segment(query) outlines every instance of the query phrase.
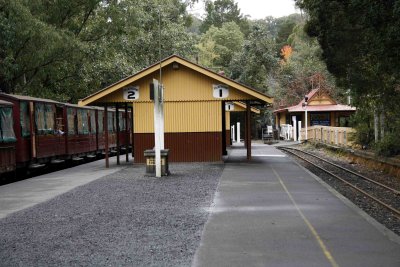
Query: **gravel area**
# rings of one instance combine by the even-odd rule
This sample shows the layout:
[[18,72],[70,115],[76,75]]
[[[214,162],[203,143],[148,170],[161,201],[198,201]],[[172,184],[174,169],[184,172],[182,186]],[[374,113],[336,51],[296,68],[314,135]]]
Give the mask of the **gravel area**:
[[49,201],[6,217],[0,221],[0,266],[189,266],[200,241],[202,231],[208,216],[207,208],[211,205],[216,188],[223,170],[223,164],[193,163],[189,164],[170,164],[171,176],[159,179],[144,176],[144,166],[130,166],[119,172],[74,189]]
[[[337,191],[355,204],[380,223],[398,235],[400,235],[400,218],[370,199],[350,188],[331,176],[311,166],[303,161],[299,160],[295,157],[296,160],[305,167],[309,169],[323,180]],[[400,188],[400,182],[397,178],[381,172],[372,170],[365,166],[348,161],[344,155],[319,147],[320,148],[310,145],[298,145],[296,148],[310,152],[335,163],[339,165],[394,188]],[[395,208],[398,204],[398,200],[396,203],[391,203]]]

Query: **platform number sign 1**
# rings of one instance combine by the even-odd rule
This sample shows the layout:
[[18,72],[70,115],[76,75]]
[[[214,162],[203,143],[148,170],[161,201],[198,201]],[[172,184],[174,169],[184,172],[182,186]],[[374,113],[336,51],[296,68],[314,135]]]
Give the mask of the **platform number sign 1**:
[[213,85],[213,97],[216,98],[222,99],[223,98],[227,98],[229,95],[229,90],[228,86],[224,85]]
[[226,102],[225,105],[225,110],[228,111],[233,111],[234,109],[234,104],[231,102]]
[[137,86],[128,86],[130,87],[125,87],[123,90],[123,98],[126,100],[135,100],[139,99],[139,87]]

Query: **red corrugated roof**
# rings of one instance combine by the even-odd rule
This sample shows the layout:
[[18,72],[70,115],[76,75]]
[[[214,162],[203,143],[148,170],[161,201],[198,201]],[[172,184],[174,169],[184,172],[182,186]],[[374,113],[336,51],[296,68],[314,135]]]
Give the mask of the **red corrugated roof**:
[[[308,112],[319,111],[355,111],[356,109],[357,108],[353,107],[347,105],[337,104],[335,105],[317,105],[307,106],[307,110]],[[304,112],[305,110],[302,106],[302,102],[301,104],[287,108],[288,112]]]
[[[307,108],[308,113],[309,112],[326,111],[355,111],[356,109],[357,108],[346,105],[338,104],[335,102],[337,104],[319,105],[308,105]],[[274,109],[274,113],[291,112],[304,112],[303,104],[306,100],[302,99],[299,104],[292,106],[275,110]],[[308,98],[308,103],[312,99],[319,89],[317,88],[318,89],[314,89],[307,94]],[[332,101],[334,101],[333,98]]]

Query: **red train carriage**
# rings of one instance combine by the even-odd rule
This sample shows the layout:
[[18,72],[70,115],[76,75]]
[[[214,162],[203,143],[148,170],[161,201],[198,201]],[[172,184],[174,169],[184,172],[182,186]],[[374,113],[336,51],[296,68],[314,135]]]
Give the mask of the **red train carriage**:
[[[109,110],[107,113],[107,124],[108,136],[108,140],[109,152],[110,150],[112,154],[116,152],[116,129],[115,110]],[[106,137],[105,130],[105,113],[101,108],[97,108],[97,121],[98,129],[97,133],[98,141],[98,152],[105,154],[105,147],[106,141],[105,143]]]
[[130,111],[129,110],[127,114],[124,109],[119,109],[119,118],[118,122],[119,126],[119,145],[122,152],[126,151],[126,148],[130,146],[131,142],[131,124],[132,116]]
[[65,138],[58,129],[62,130],[63,122],[63,114],[64,104],[51,100],[18,95],[0,94],[0,99],[12,102],[14,105],[13,109],[14,113],[14,129],[17,140],[16,149],[16,159],[17,167],[26,167],[35,168],[44,166],[45,163],[60,163],[65,153]]
[[0,146],[1,152],[0,173],[6,171],[6,167],[11,170],[22,168],[38,168],[50,163],[61,163],[68,159],[82,160],[84,156],[88,158],[95,158],[97,154],[105,152],[105,130],[107,124],[108,144],[110,154],[116,154],[118,145],[122,152],[126,150],[132,142],[131,129],[132,115],[131,111],[126,113],[124,109],[109,109],[107,113],[107,123],[106,123],[103,109],[98,107],[81,107],[77,105],[60,103],[52,100],[0,93],[0,101],[2,101],[2,110],[0,121]]
[[16,170],[16,159],[15,157],[16,139],[13,127],[14,122],[13,119],[13,103],[1,100],[0,101],[0,177],[5,173],[11,172]]
[[82,157],[95,158],[97,149],[97,137],[96,139],[97,131],[95,122],[96,114],[96,109],[89,107],[80,107],[76,105],[70,104],[65,104],[65,121],[67,121],[65,134],[66,138],[65,142],[67,158],[75,160],[82,160]]

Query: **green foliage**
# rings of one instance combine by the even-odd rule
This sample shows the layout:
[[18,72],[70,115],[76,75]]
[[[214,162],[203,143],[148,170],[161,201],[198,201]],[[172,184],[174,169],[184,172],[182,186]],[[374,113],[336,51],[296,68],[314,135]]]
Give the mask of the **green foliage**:
[[389,133],[384,139],[376,143],[374,147],[375,150],[378,155],[387,157],[392,156],[399,155],[400,153],[400,136],[396,133]]
[[190,58],[194,53],[195,37],[186,30],[192,19],[186,12],[186,4],[178,0],[153,1],[125,0],[116,1],[96,0],[55,0],[50,5],[48,0],[0,0],[0,88],[4,91],[75,102],[79,99],[134,72],[159,60],[159,11],[161,11],[161,37],[162,51],[161,58],[176,53]]
[[233,0],[214,0],[216,1],[207,0],[205,3],[206,18],[204,20],[199,30],[203,33],[207,32],[210,27],[213,26],[218,28],[222,27],[223,24],[227,22],[235,22],[240,28],[243,34],[247,35],[249,28],[249,24],[246,18],[241,13],[237,3]]
[[277,33],[276,39],[277,49],[278,51],[285,45],[289,44],[289,38],[293,33],[294,29],[297,25],[301,24],[303,20],[300,14],[294,14],[289,16],[276,19],[276,27],[279,29]]
[[363,147],[370,147],[370,146],[374,139],[373,118],[372,114],[369,112],[369,108],[367,107],[365,108],[359,108],[356,113],[351,116],[350,121],[351,124],[355,125],[355,128],[358,134],[354,135],[354,141],[357,144],[361,145]]
[[238,25],[234,22],[228,22],[223,24],[222,24],[221,28],[217,28],[212,25],[206,33],[201,36],[200,42],[198,46],[199,52],[200,63],[209,66],[209,67],[222,69],[226,71],[232,59],[233,55],[241,50],[244,41],[244,37]]
[[[317,37],[323,51],[322,55],[330,72],[335,76],[339,85],[350,89],[357,108],[363,108],[373,103],[374,107],[370,111],[377,109],[382,110],[385,115],[397,108],[400,100],[400,71],[398,67],[400,63],[400,54],[396,48],[400,46],[400,0],[381,1],[377,0],[352,0],[348,1],[330,0],[296,0],[297,4],[308,12],[309,18],[305,29],[309,35]],[[389,135],[400,130],[392,127],[387,129]],[[395,111],[392,120],[398,120],[399,111]],[[356,123],[363,124],[361,120]],[[399,125],[395,121],[394,125]],[[392,143],[388,140],[387,144]]]
[[252,24],[249,35],[246,41],[245,41],[241,52],[235,55],[231,63],[231,77],[243,83],[247,84],[264,92],[267,92],[267,82],[269,74],[278,64],[278,59],[275,52],[275,43],[271,33],[271,28],[268,22],[261,20]]

